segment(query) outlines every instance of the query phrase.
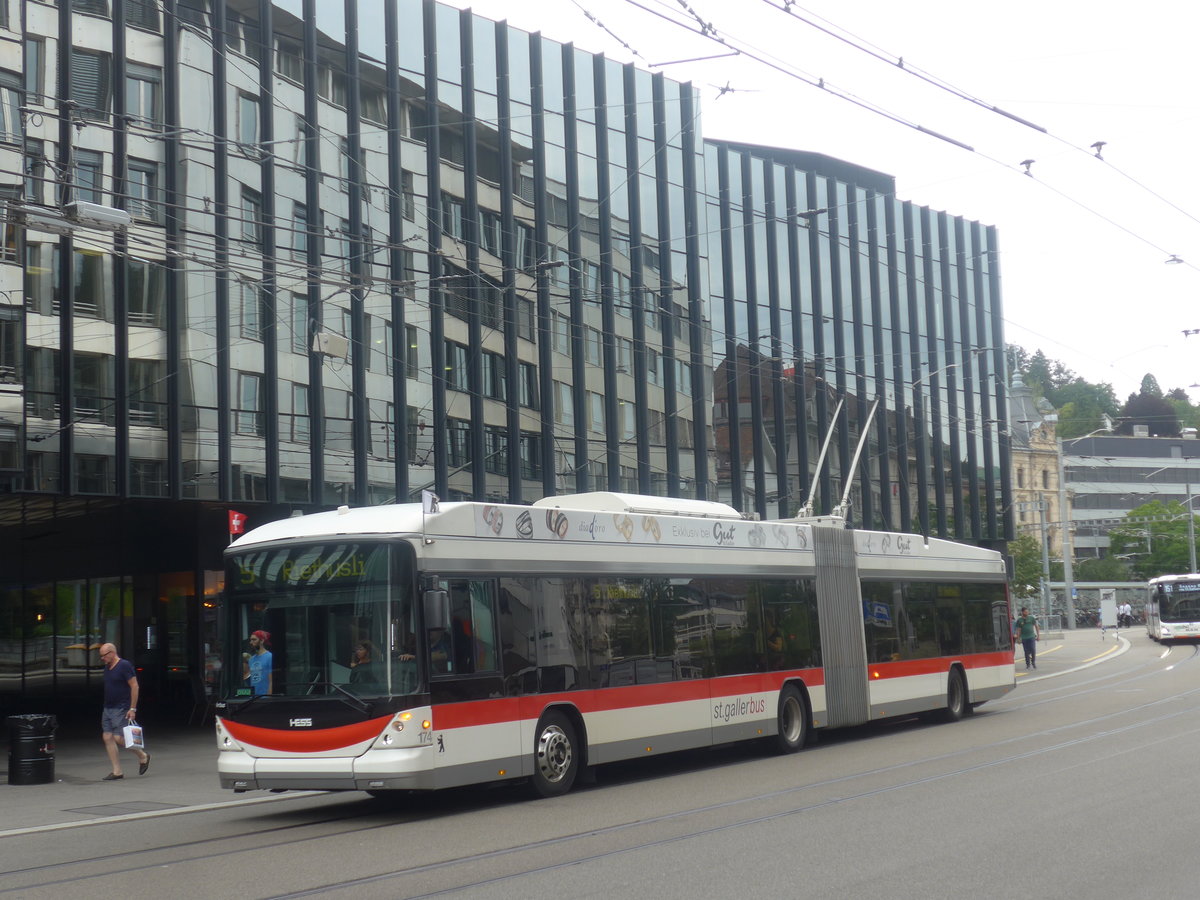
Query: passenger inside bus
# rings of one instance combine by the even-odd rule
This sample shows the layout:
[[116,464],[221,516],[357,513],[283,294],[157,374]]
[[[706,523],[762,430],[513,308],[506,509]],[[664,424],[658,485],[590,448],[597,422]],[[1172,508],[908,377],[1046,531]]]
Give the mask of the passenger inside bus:
[[450,642],[446,629],[438,627],[428,629],[428,641],[430,666],[433,673],[446,673],[451,671]]
[[368,684],[378,684],[379,680],[375,658],[374,648],[370,641],[362,640],[355,645],[350,666],[350,683],[363,685]]

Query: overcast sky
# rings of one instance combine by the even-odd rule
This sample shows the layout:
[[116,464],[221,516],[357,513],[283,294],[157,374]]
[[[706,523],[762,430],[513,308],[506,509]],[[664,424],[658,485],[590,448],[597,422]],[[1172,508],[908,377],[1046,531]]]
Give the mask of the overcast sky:
[[[1200,30],[1200,5],[1176,0],[1144,0],[1133,7],[1106,7],[1059,0],[1017,0],[1003,5],[944,0],[803,0],[784,13],[782,0],[450,0],[491,18],[689,82],[701,89],[704,135],[824,153],[895,176],[900,198],[998,227],[1007,340],[1060,361],[1090,382],[1111,382],[1121,402],[1152,372],[1164,390],[1200,383],[1200,334],[1185,338],[1184,329],[1200,329],[1200,179],[1195,175],[1200,148],[1199,54],[1194,46]],[[698,27],[685,5],[734,45],[882,110],[900,124],[743,56],[664,66],[652,65],[728,52],[656,14]],[[912,76],[910,67],[1046,130],[1047,135]],[[803,16],[886,57],[884,62],[799,20]],[[968,151],[910,127],[917,124],[975,149]],[[1090,145],[1104,140],[1101,161]],[[1184,263],[1164,264],[1174,254]],[[718,98],[718,87],[734,88]]]

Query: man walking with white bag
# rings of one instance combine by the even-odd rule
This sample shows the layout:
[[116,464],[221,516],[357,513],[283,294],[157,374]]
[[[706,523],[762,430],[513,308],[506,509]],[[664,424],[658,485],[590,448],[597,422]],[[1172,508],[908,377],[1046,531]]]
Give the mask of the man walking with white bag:
[[[100,658],[105,663],[104,678],[104,707],[102,717],[102,732],[106,751],[110,760],[111,770],[102,780],[109,781],[119,780],[123,778],[118,751],[125,746],[123,731],[126,725],[135,721],[139,691],[138,681],[132,663],[119,657],[113,643],[105,643],[99,648]],[[139,757],[139,776],[147,771],[150,761],[150,755],[140,748],[130,747]]]

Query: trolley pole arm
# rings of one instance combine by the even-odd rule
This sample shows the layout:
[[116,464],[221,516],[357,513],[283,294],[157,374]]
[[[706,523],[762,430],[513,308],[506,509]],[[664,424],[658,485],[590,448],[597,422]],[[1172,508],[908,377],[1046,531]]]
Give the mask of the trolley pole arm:
[[844,402],[844,398],[839,400],[834,412],[814,470],[813,478],[808,496],[800,511],[800,517],[812,517],[812,510],[819,481],[819,478],[828,449],[832,439],[837,420]]

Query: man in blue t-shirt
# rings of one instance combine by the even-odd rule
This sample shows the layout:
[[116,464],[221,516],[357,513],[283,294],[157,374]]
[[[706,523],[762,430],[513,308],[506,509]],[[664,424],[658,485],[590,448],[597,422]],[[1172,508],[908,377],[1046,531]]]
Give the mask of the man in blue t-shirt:
[[270,634],[263,630],[256,630],[249,636],[250,653],[245,655],[244,677],[247,681],[254,696],[270,695],[273,687],[272,664],[272,654],[269,649]]
[[[124,747],[123,729],[126,724],[135,721],[139,691],[138,681],[132,663],[118,656],[115,646],[111,643],[105,643],[100,648],[100,657],[105,666],[103,674],[104,694],[104,707],[102,715],[102,734],[106,751],[110,761],[111,772],[102,779],[108,781],[123,779],[118,750]],[[146,774],[150,761],[150,755],[140,748],[130,748],[139,757],[139,774]]]

